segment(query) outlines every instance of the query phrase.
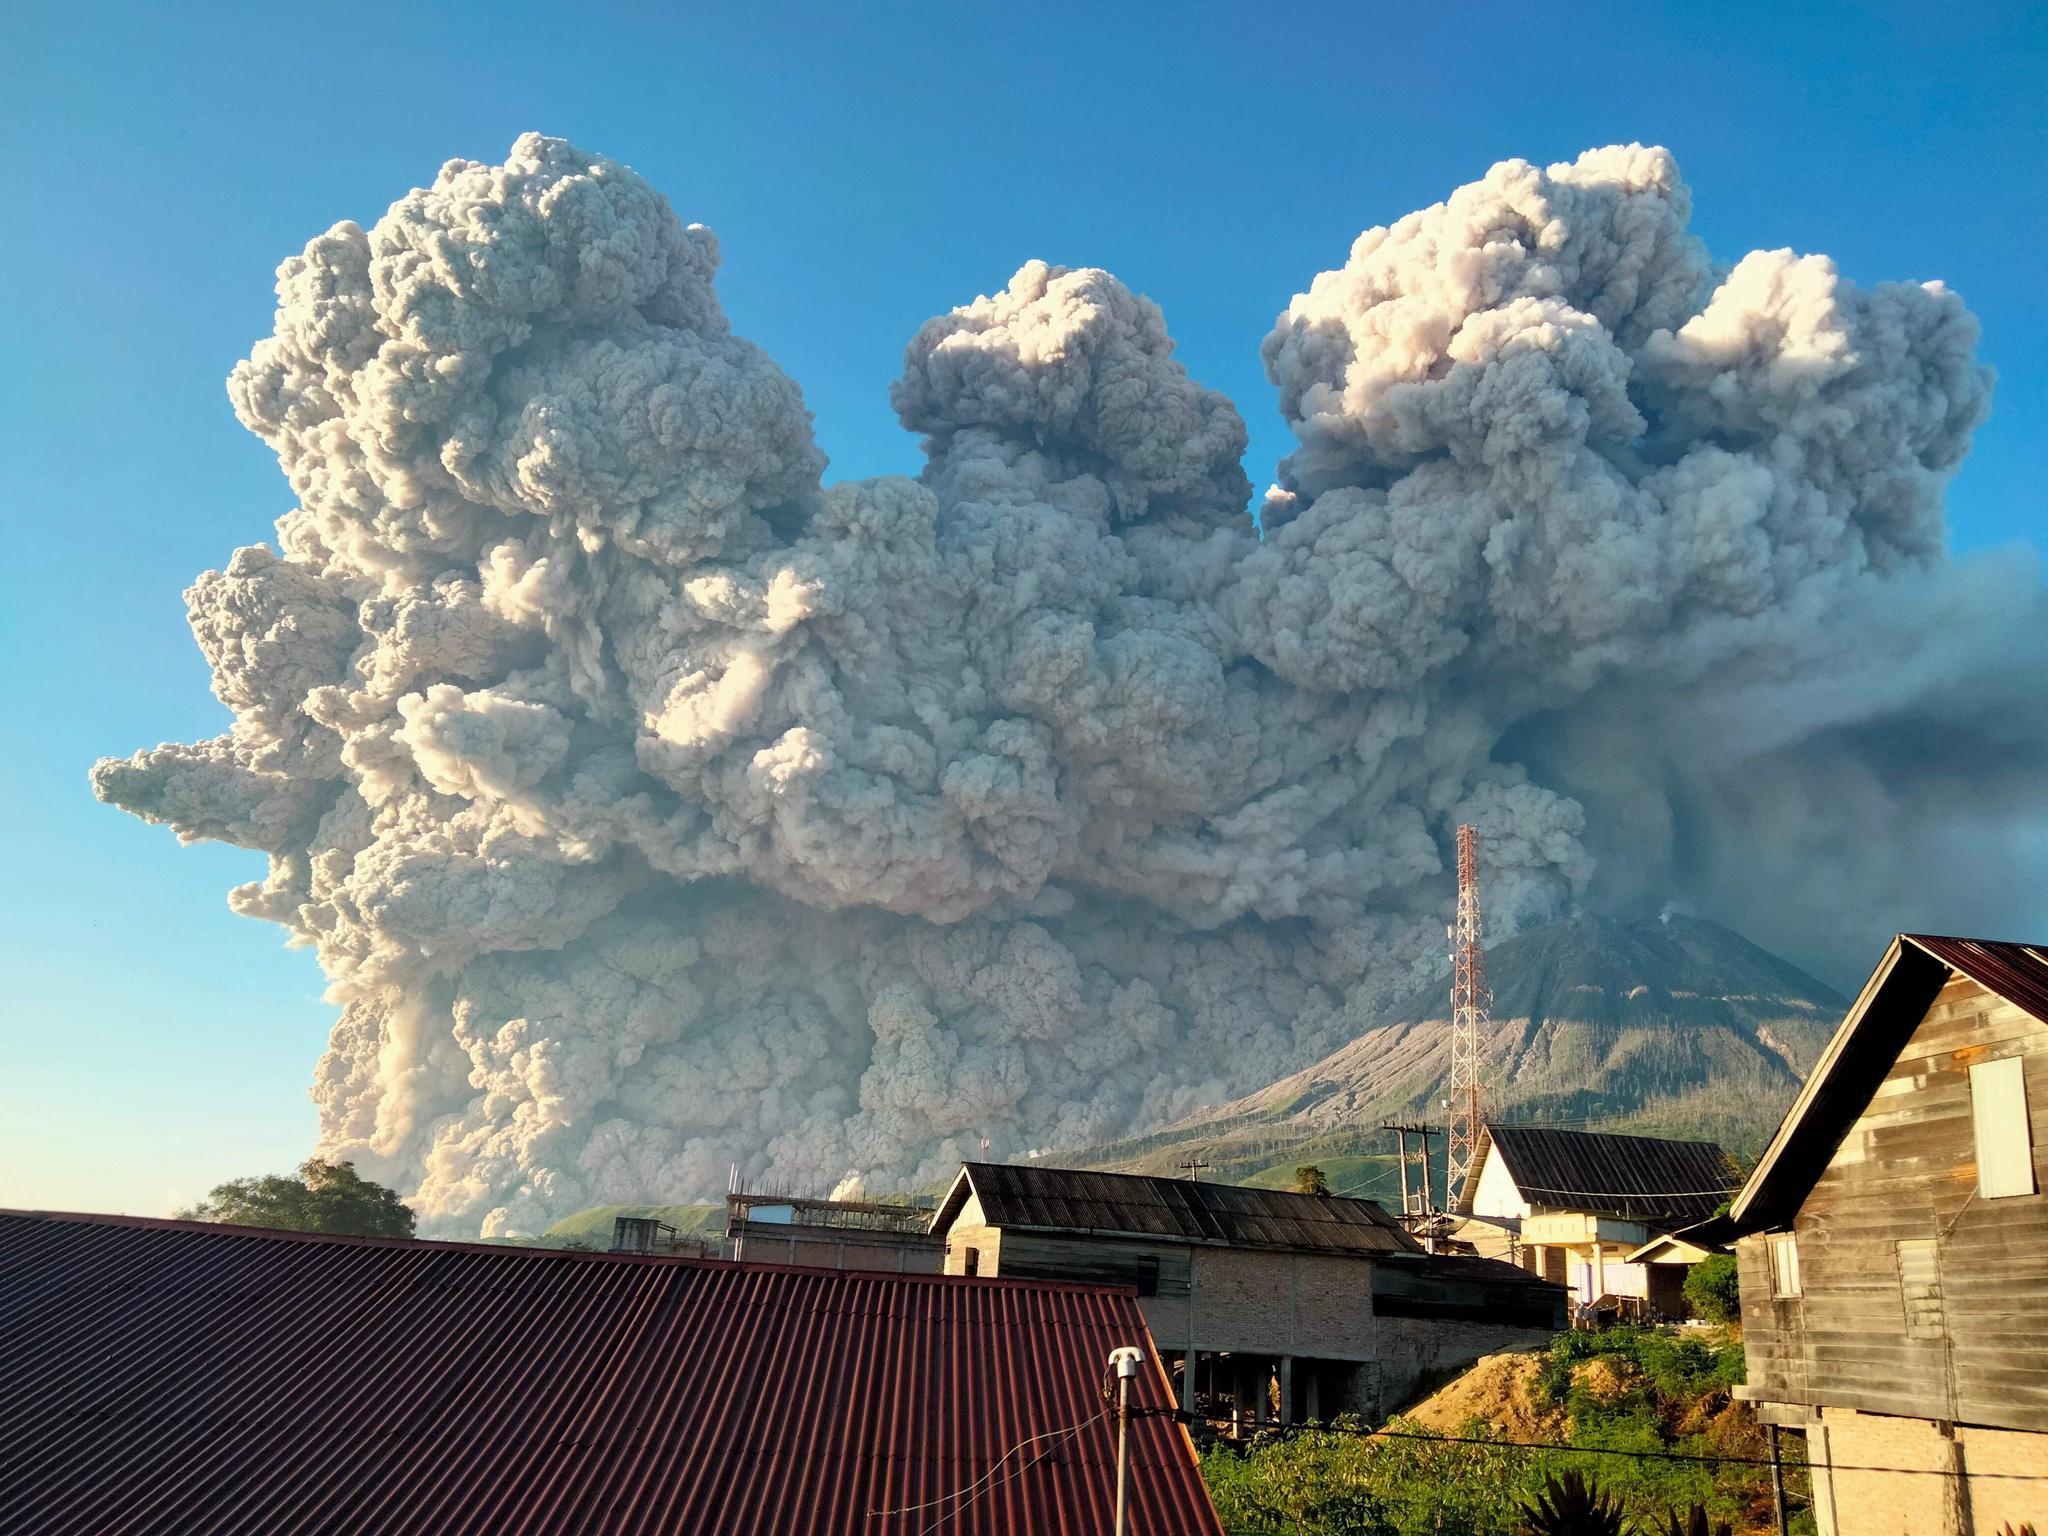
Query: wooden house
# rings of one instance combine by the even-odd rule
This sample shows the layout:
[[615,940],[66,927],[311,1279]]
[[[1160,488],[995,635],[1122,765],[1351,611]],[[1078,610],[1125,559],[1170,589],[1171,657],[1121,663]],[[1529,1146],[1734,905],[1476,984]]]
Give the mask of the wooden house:
[[2048,1530],[2048,1195],[2042,1192],[2041,1151],[2048,1138],[2048,951],[2025,945],[1904,934],[1893,941],[1734,1204],[1749,1382],[1738,1390],[1768,1422],[1806,1432],[1820,1536],[1957,1536],[2030,1520]]
[[1507,1264],[1482,1258],[1431,1256],[1376,1202],[1175,1179],[1021,1165],[965,1164],[933,1216],[948,1273],[1132,1285],[1162,1355],[1171,1361],[1183,1407],[1239,1422],[1316,1420],[1345,1410],[1376,1416],[1399,1405],[1426,1378],[1563,1327],[1564,1290]]
[[1487,1123],[1482,1128],[1471,1164],[1456,1198],[1455,1213],[1465,1218],[1456,1235],[1483,1253],[1510,1257],[1532,1272],[1569,1287],[1575,1307],[1628,1319],[1676,1319],[1686,1315],[1683,1284],[1686,1271],[1712,1249],[1686,1235],[1726,1203],[1737,1187],[1734,1165],[1718,1144],[1548,1127]]

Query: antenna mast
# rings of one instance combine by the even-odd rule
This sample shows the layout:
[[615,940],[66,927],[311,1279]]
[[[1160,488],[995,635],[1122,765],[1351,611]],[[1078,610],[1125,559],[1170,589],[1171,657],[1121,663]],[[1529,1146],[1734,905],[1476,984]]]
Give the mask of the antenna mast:
[[1482,921],[1476,874],[1476,829],[1468,823],[1457,828],[1458,899],[1455,924],[1451,930],[1453,974],[1451,1060],[1448,1094],[1448,1116],[1446,1205],[1453,1203],[1474,1155],[1482,1117],[1479,1071],[1480,1033],[1489,1019],[1492,998],[1485,975]]

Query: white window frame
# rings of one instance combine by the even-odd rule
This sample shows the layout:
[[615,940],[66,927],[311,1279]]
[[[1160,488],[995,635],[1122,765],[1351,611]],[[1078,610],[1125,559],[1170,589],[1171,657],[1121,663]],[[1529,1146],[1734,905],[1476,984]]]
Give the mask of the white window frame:
[[1771,1233],[1766,1240],[1772,1297],[1780,1299],[1797,1298],[1803,1294],[1796,1234],[1789,1232]]
[[2036,1194],[2038,1188],[2025,1081],[2025,1059],[2017,1055],[1971,1064],[1969,1076],[1978,1197],[1995,1199]]
[[1905,1336],[1912,1339],[1940,1339],[1946,1336],[1945,1309],[1940,1277],[1939,1246],[1935,1239],[1900,1239],[1896,1244]]

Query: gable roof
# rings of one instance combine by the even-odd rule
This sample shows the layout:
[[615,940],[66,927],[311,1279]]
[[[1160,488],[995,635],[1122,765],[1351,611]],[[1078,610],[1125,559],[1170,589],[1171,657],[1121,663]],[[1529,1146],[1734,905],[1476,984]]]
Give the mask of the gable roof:
[[933,1232],[948,1230],[971,1191],[978,1198],[988,1226],[1149,1238],[1172,1242],[1278,1250],[1355,1254],[1420,1252],[1420,1246],[1381,1205],[1367,1200],[1298,1194],[1171,1178],[1010,1164],[966,1163],[933,1217]]
[[1787,1225],[1871,1099],[1940,992],[1955,974],[1963,974],[2036,1018],[2048,1023],[2048,951],[2041,946],[1921,934],[1900,934],[1893,941],[1822,1054],[1758,1164],[1734,1202],[1729,1216],[1737,1232],[1752,1232]]
[[[1097,1391],[1110,1349],[1131,1343],[1147,1350],[1133,1404],[1170,1410],[1171,1394],[1132,1292],[1107,1288],[299,1234],[132,1218],[0,1212],[0,1528],[60,1535],[117,1530],[653,1533],[835,1531],[914,1536],[944,1513],[949,1533],[1107,1529],[1114,1499],[1115,1425]],[[1133,1417],[1134,1530],[1221,1534],[1184,1430],[1166,1417]],[[1079,1431],[1004,1460],[1027,1437],[1080,1425]],[[946,1502],[990,1473],[973,1499]]]
[[1728,1199],[1737,1184],[1733,1164],[1719,1144],[1549,1127],[1507,1125],[1484,1123],[1458,1199],[1457,1211],[1470,1214],[1479,1177],[1490,1151],[1501,1158],[1518,1190],[1532,1206],[1594,1212],[1652,1225],[1681,1225],[1703,1220]]

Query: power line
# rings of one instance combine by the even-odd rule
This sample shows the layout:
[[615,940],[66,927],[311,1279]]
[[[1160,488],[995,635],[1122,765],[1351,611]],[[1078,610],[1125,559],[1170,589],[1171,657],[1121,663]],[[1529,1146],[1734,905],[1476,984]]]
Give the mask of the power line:
[[1036,1457],[1016,1468],[1004,1482],[1015,1479],[1050,1456],[1057,1443],[1071,1437],[1111,1416],[1112,1410],[1107,1409],[1086,1420],[1065,1428],[1045,1432],[1022,1441],[1011,1447],[975,1481],[952,1493],[922,1503],[868,1512],[869,1518],[887,1518],[913,1513],[951,1503],[956,1506],[924,1529],[920,1536],[927,1536],[1000,1483],[983,1488],[1009,1458],[1030,1446],[1046,1440],[1055,1441]]
[[[1866,1472],[1959,1478],[2048,1481],[2048,1473],[1991,1472],[1934,1468],[1911,1468],[1826,1462],[1771,1460],[1766,1458],[1665,1451],[1642,1451],[1399,1431],[1385,1428],[1373,1429],[1326,1423],[1305,1427],[1367,1439],[1386,1439],[1466,1446],[1725,1465],[1843,1473]],[[1188,1423],[1236,1424],[1230,1417],[1197,1415],[1177,1409],[1133,1409],[1133,1416],[1172,1417]]]

